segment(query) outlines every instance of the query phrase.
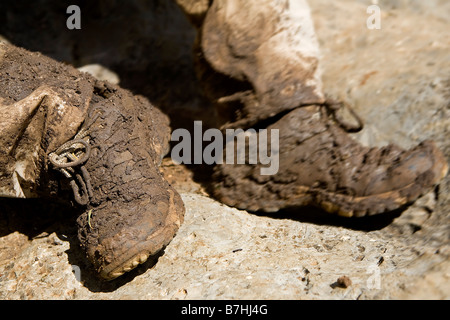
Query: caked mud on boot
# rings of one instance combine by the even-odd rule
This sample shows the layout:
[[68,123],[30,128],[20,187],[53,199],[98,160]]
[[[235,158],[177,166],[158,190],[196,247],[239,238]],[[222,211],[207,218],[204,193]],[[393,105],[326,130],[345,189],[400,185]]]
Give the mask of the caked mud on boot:
[[113,85],[99,81],[69,66],[61,64],[39,54],[2,44],[0,48],[0,83],[1,91],[0,108],[8,112],[8,118],[2,119],[1,137],[8,148],[2,149],[0,165],[0,190],[5,196],[27,197],[36,196],[54,198],[70,194],[83,213],[78,217],[78,238],[88,258],[103,279],[111,280],[132,269],[158,252],[171,241],[183,220],[184,206],[180,196],[161,175],[158,168],[162,158],[168,151],[170,132],[167,118],[145,99]]
[[[172,239],[183,220],[184,206],[179,195],[162,176],[158,169],[163,154],[159,140],[155,140],[156,135],[155,130],[149,130],[147,123],[157,119],[145,114],[146,110],[144,100],[140,101],[122,90],[107,88],[108,94],[94,95],[87,119],[93,122],[86,127],[89,132],[90,156],[84,167],[89,174],[92,193],[89,198],[86,212],[78,219],[80,241],[102,277],[106,279],[112,279],[117,277],[146,261],[148,257],[157,253]],[[162,125],[154,121],[153,126]]]
[[281,209],[311,205],[320,207],[326,211],[348,217],[359,217],[392,211],[414,201],[419,197],[433,188],[447,173],[448,167],[444,156],[432,141],[425,141],[410,150],[404,150],[392,144],[381,148],[370,148],[361,145],[350,137],[346,131],[325,112],[326,106],[309,106],[293,110],[274,123],[267,127],[268,132],[279,129],[279,165],[278,172],[272,175],[261,175],[261,169],[265,165],[238,165],[226,164],[215,166],[213,194],[221,201],[232,206],[253,211],[277,211]]

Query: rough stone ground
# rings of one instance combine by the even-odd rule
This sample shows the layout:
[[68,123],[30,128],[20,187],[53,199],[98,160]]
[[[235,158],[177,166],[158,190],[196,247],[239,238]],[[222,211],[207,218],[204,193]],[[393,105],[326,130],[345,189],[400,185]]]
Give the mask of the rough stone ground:
[[[208,174],[207,168],[197,169],[194,174],[185,167],[174,165],[166,158],[162,169],[168,179],[181,193],[187,209],[185,221],[177,235],[161,255],[115,282],[105,283],[98,281],[91,272],[78,248],[74,217],[56,204],[35,201],[2,200],[0,204],[0,299],[356,299],[450,299],[450,176],[435,191],[426,195],[405,211],[356,221],[343,219],[305,208],[296,212],[282,212],[268,216],[251,214],[224,206],[207,196],[203,182]],[[322,50],[325,91],[350,102],[366,122],[366,127],[356,138],[368,145],[382,145],[392,141],[407,147],[429,137],[436,140],[450,161],[450,60],[448,31],[450,27],[450,4],[446,1],[378,1],[382,11],[382,30],[367,30],[366,25],[368,1],[341,0],[337,1],[316,0],[310,2]],[[123,85],[135,86],[126,81],[126,76],[118,72]],[[201,99],[194,97],[191,105],[201,104]],[[5,34],[7,39],[15,44],[13,34]],[[344,276],[348,277],[352,283],[337,280]],[[189,102],[183,101],[183,109]]]

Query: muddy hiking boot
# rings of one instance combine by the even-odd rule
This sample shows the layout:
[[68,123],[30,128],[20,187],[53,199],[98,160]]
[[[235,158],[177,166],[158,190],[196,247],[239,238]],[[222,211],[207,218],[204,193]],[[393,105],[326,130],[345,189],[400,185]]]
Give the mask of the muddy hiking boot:
[[272,175],[261,175],[261,169],[265,165],[219,165],[215,168],[213,189],[216,197],[225,204],[252,211],[261,211],[275,212],[281,209],[313,205],[321,208],[328,212],[347,217],[359,217],[392,211],[412,202],[435,186],[447,174],[447,164],[443,155],[431,141],[426,141],[409,150],[404,150],[392,144],[381,148],[371,148],[363,146],[352,139],[346,131],[328,113],[325,106],[309,106],[293,110],[268,126],[268,132],[275,129],[279,131],[279,171]]
[[[302,0],[276,2],[272,1],[216,0],[206,10],[203,1],[197,0],[198,6],[188,6],[186,1],[178,0],[187,14],[198,28],[198,35],[195,48],[196,69],[205,93],[215,103],[221,129],[258,129],[279,130],[279,140],[278,151],[279,167],[276,173],[269,175],[261,175],[262,164],[219,164],[214,169],[212,188],[215,197],[225,204],[252,211],[277,211],[281,209],[311,205],[317,206],[328,212],[348,217],[378,214],[394,210],[414,201],[421,195],[429,191],[446,175],[448,168],[445,158],[432,141],[426,141],[409,150],[404,150],[392,144],[381,148],[371,148],[360,145],[348,134],[362,129],[362,121],[350,107],[350,113],[356,118],[353,122],[344,121],[341,117],[344,104],[329,99],[323,94],[319,66],[319,49],[308,5]],[[258,148],[265,147],[262,154],[270,154],[270,144],[259,144]],[[244,152],[248,161],[249,144],[247,140]]]
[[2,141],[0,172],[2,196],[27,197],[54,197],[63,198],[68,195],[83,213],[78,217],[78,238],[88,258],[103,279],[111,280],[134,268],[165,247],[174,236],[183,220],[184,206],[180,196],[161,175],[158,168],[163,156],[167,153],[170,130],[167,118],[142,97],[136,97],[121,88],[94,79],[88,75],[38,54],[0,43],[0,108],[2,112],[0,134]]
[[99,95],[94,95],[86,118],[94,122],[87,126],[90,147],[90,157],[83,166],[89,174],[91,187],[86,189],[89,199],[86,212],[79,217],[78,222],[79,230],[78,237],[87,254],[88,258],[92,261],[102,277],[106,279],[113,279],[134,268],[147,260],[149,256],[156,254],[172,239],[182,222],[184,211],[184,206],[179,195],[160,174],[158,168],[163,155],[155,130],[149,129],[149,125],[153,127],[163,125],[148,113],[144,100],[140,101],[129,94],[107,86],[100,89]]

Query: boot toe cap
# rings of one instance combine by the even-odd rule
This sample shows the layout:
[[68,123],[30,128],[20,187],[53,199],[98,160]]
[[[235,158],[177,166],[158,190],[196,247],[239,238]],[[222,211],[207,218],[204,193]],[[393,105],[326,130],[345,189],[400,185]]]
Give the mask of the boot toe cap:
[[184,212],[184,206],[179,195],[174,191],[170,190],[167,199],[152,200],[144,199],[130,203],[124,202],[117,202],[111,206],[106,206],[100,209],[92,209],[79,218],[79,237],[82,245],[85,249],[88,257],[99,273],[100,277],[106,280],[113,280],[143,263],[150,257],[158,253],[173,239],[183,220]]

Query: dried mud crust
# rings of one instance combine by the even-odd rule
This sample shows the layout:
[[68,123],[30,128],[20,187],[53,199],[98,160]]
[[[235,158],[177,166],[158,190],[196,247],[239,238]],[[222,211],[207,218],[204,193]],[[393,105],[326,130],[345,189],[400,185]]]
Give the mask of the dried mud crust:
[[[17,125],[22,125],[22,127],[12,126],[14,130],[10,132],[3,127],[0,143],[4,147],[13,140],[13,145],[11,149],[0,148],[0,172],[11,174],[11,165],[18,161],[26,160],[35,150],[30,146],[38,144],[42,146],[38,152],[38,159],[36,163],[36,175],[40,175],[41,171],[46,169],[46,155],[44,151],[48,148],[56,148],[56,145],[74,135],[77,125],[85,115],[88,103],[92,94],[94,79],[88,77],[80,78],[78,72],[72,67],[56,63],[52,60],[38,53],[32,53],[0,42],[0,104],[3,118],[0,122],[8,122],[17,121]],[[50,110],[46,105],[51,103],[44,101],[47,92],[53,94],[59,99],[74,107],[71,111],[72,119],[63,123],[57,109]],[[41,95],[37,104],[31,114],[21,114],[12,108],[17,104],[34,94]],[[7,176],[6,179],[0,179],[0,187],[4,184],[8,184],[10,180]],[[37,189],[44,186],[39,185],[41,181],[36,181]],[[49,128],[44,133],[44,127]]]
[[167,148],[160,145],[159,141],[155,141],[156,134],[152,128],[165,127],[147,111],[143,98],[139,102],[130,94],[112,86],[103,85],[100,95],[94,95],[88,118],[97,119],[89,129],[92,148],[90,160],[85,165],[92,178],[91,182],[95,192],[86,211],[78,220],[80,241],[86,249],[88,257],[92,260],[102,277],[109,280],[117,277],[146,261],[148,257],[157,253],[172,239],[183,220],[184,206],[180,197],[159,172],[158,167]]
[[267,127],[268,131],[275,129],[279,130],[279,171],[273,175],[261,175],[261,165],[235,165],[227,164],[215,166],[213,178],[213,193],[218,199],[226,204],[251,211],[261,211],[275,212],[281,209],[311,205],[317,206],[328,212],[348,217],[359,217],[392,211],[412,202],[428,191],[446,175],[448,166],[445,158],[432,141],[425,141],[410,150],[404,150],[394,145],[378,148],[365,147],[354,140],[328,117],[321,106],[310,106],[296,109]]

